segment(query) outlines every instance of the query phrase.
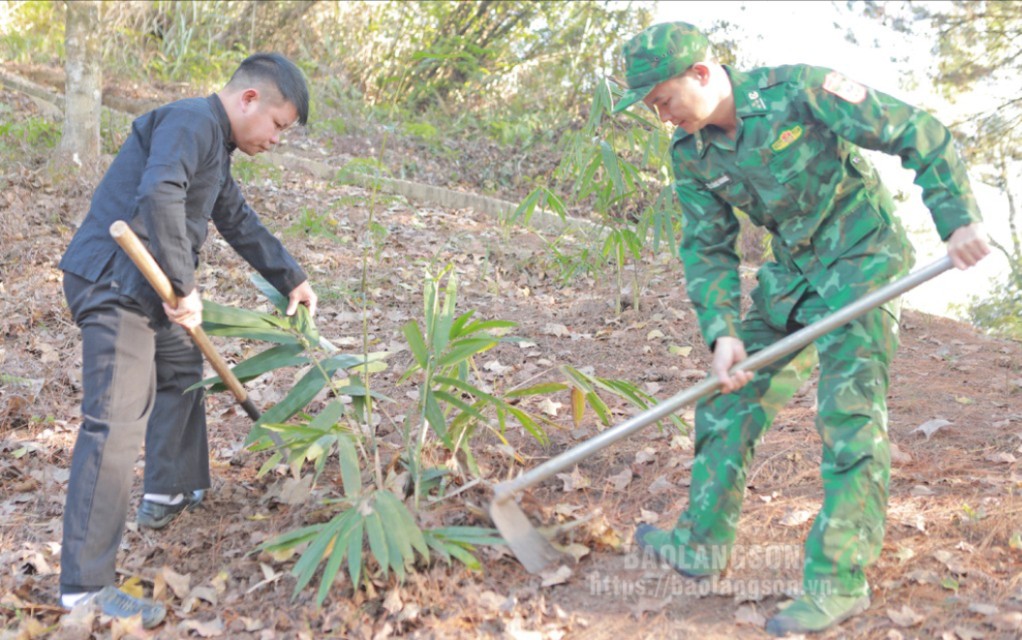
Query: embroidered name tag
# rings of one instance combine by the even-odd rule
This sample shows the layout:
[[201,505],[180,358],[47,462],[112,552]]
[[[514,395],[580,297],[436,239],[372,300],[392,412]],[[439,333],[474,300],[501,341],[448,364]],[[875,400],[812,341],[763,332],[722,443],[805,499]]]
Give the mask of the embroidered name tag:
[[730,175],[725,174],[720,177],[706,184],[709,189],[716,189],[729,183],[731,180]]
[[788,147],[802,136],[803,130],[799,124],[782,132],[781,133],[776,141],[771,144],[771,149],[775,152],[779,152]]
[[858,104],[865,100],[867,93],[866,87],[856,82],[849,79],[836,71],[831,71],[826,77],[823,85],[823,89],[853,104]]

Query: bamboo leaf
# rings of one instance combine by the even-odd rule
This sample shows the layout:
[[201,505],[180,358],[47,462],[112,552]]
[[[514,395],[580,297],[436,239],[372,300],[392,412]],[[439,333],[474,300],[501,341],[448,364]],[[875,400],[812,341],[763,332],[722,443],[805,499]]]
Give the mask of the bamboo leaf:
[[323,525],[316,537],[312,541],[296,563],[291,572],[296,577],[296,585],[291,597],[295,597],[310,581],[321,562],[329,545],[330,545],[343,524],[346,517],[350,517],[350,510],[341,514]]
[[449,351],[443,354],[438,361],[438,366],[442,368],[450,367],[492,348],[498,344],[498,340],[483,338],[466,338],[453,343]]
[[581,424],[584,416],[585,408],[585,395],[581,390],[576,387],[571,387],[571,400],[573,424],[577,429]]
[[541,444],[547,444],[548,438],[544,430],[525,412],[515,407],[508,405],[507,409],[532,436]]
[[[473,417],[480,421],[486,421],[485,417],[473,406],[467,403],[463,400],[447,392],[439,390],[434,390],[434,394],[437,399],[453,406],[461,410],[463,415]],[[454,426],[454,422],[451,423],[451,430]]]
[[452,543],[447,545],[447,549],[450,555],[462,562],[465,566],[472,570],[477,571],[481,570],[481,564],[477,558],[469,551],[457,544]]
[[202,314],[204,323],[208,322],[213,325],[222,325],[234,327],[245,327],[257,329],[262,328],[270,329],[274,328],[284,330],[289,329],[289,322],[267,313],[222,305],[210,300],[204,300]]
[[305,305],[299,303],[293,315],[288,318],[293,329],[302,334],[306,339],[310,345],[318,345],[320,340],[320,335],[309,310]]
[[513,213],[510,219],[511,222],[519,221],[527,226],[530,222],[540,198],[542,195],[542,187],[538,187],[528,194],[528,196],[521,202]]
[[353,499],[360,495],[362,487],[362,480],[358,454],[353,435],[342,433],[337,435],[338,456],[343,489],[346,496]]
[[286,331],[269,327],[258,328],[254,327],[241,327],[209,323],[203,322],[204,332],[211,336],[232,337],[284,344],[299,344],[298,338]]
[[309,423],[309,429],[320,432],[329,430],[336,426],[342,416],[344,411],[344,407],[340,400],[334,399],[325,406]]
[[590,392],[593,391],[593,386],[588,377],[576,369],[568,365],[562,365],[561,370],[565,375],[581,389],[586,392]]
[[390,560],[389,548],[382,521],[374,506],[374,510],[370,514],[365,517],[365,526],[371,552],[377,561],[383,576],[389,574]]
[[520,389],[510,391],[504,394],[504,398],[524,397],[534,395],[542,395],[554,393],[562,391],[569,387],[562,383],[550,382],[548,383],[543,383]]
[[[340,528],[333,540],[327,563],[324,568],[317,594],[317,605],[321,605],[326,598],[343,561],[350,551],[350,538],[357,527],[359,543],[361,540],[361,520],[354,509],[347,511],[345,515],[351,514]],[[357,583],[352,588],[357,589]]]
[[503,404],[500,400],[494,396],[486,393],[474,386],[460,379],[446,376],[435,376],[434,381],[442,385],[446,385],[460,390],[468,394],[494,405]]
[[262,549],[273,552],[277,551],[288,550],[300,545],[314,538],[323,526],[322,523],[308,526],[280,535],[261,545]]
[[452,443],[448,434],[444,417],[435,397],[433,390],[427,389],[425,395],[425,401],[423,409],[427,421],[448,449],[451,449]]
[[413,319],[401,327],[414,358],[419,367],[423,369],[427,368],[429,357],[429,353],[419,327]]
[[[285,367],[304,365],[308,363],[308,358],[298,355],[303,351],[303,347],[296,343],[291,344],[281,344],[266,350],[240,363],[231,369],[233,374],[243,383],[270,371]],[[218,392],[226,390],[226,386],[222,382],[219,376],[213,376],[191,386],[187,391],[210,385],[210,392]]]
[[610,414],[609,410],[603,401],[598,396],[594,390],[590,392],[586,393],[585,397],[589,404],[597,414],[600,419],[602,424],[606,425],[610,423]]
[[394,497],[389,492],[379,491],[376,497],[376,508],[384,528],[391,565],[400,581],[404,581],[406,568],[414,562],[414,552],[403,521],[396,509],[394,504],[387,496]]
[[275,452],[260,468],[257,473],[257,478],[260,478],[279,464],[284,457],[281,452]]
[[623,182],[619,160],[616,154],[610,144],[604,140],[600,144],[600,148],[603,165],[606,169],[613,185],[614,189],[614,194],[617,195],[625,192],[625,186]]
[[287,296],[281,293],[260,274],[254,271],[250,276],[250,280],[254,285],[281,313],[285,312],[288,304],[288,300]]
[[349,575],[352,581],[353,589],[358,589],[363,563],[363,541],[364,521],[360,516],[356,521],[348,540],[348,567]]

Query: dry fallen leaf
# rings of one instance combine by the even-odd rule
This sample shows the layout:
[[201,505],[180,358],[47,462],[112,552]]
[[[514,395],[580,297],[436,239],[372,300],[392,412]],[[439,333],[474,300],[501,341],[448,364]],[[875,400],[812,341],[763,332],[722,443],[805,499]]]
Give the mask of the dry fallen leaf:
[[203,637],[215,637],[223,635],[225,630],[224,623],[219,617],[209,621],[187,620],[180,623],[177,628],[183,631],[192,631]]
[[183,599],[188,595],[190,588],[190,574],[179,574],[175,572],[167,566],[162,566],[158,571],[154,580],[154,590],[153,597],[159,600],[165,587],[169,587],[174,594],[179,599]]
[[632,471],[626,467],[619,473],[608,477],[607,482],[617,491],[623,491],[631,481],[633,476]]
[[903,627],[910,627],[918,625],[924,620],[924,616],[916,612],[907,605],[903,605],[900,610],[887,609],[887,614],[891,621],[898,626]]
[[545,398],[540,404],[540,410],[544,413],[553,417],[557,417],[559,410],[563,407],[562,403],[553,401],[549,398]]
[[1005,464],[1011,464],[1016,462],[1016,458],[1013,454],[1005,452],[997,452],[986,456],[985,460],[996,463]]
[[677,490],[676,489],[675,485],[668,480],[665,476],[659,476],[649,485],[648,490],[650,493],[655,494]]
[[790,510],[779,521],[780,524],[786,526],[799,526],[805,523],[812,517],[812,513],[806,510]]
[[555,569],[541,572],[542,581],[541,586],[546,587],[552,586],[565,583],[572,576],[573,572],[571,568],[566,565],[560,565]]
[[541,330],[543,334],[559,337],[564,337],[570,335],[570,332],[566,326],[562,324],[551,323],[544,326]]
[[689,356],[691,354],[692,348],[691,346],[687,346],[671,345],[669,348],[669,352],[674,355],[677,355],[684,358]]
[[742,605],[737,608],[734,615],[736,624],[741,625],[747,625],[761,628],[765,625],[766,621],[765,617],[758,611],[758,608],[752,605]]
[[899,464],[908,464],[912,462],[912,458],[911,455],[901,450],[901,449],[896,443],[890,442],[890,454],[892,462]]
[[660,519],[660,515],[652,511],[644,509],[640,509],[640,513],[639,522],[650,524],[656,524]]
[[969,604],[968,610],[983,615],[989,616],[997,614],[999,611],[998,607],[991,604],[974,602]]
[[913,430],[912,433],[920,432],[924,434],[928,441],[934,433],[945,427],[953,425],[953,423],[947,420],[941,419],[932,419],[922,424]]
[[944,565],[948,570],[957,575],[967,575],[969,571],[966,563],[954,554],[945,550],[938,550],[933,552],[932,556]]
[[667,598],[658,599],[646,597],[640,597],[636,604],[629,608],[633,616],[636,620],[640,620],[644,614],[649,612],[656,613],[661,612],[671,599]]
[[656,454],[654,449],[648,447],[637,452],[634,460],[634,464],[643,464],[655,460]]
[[557,474],[556,477],[564,483],[562,490],[565,492],[570,492],[587,488],[591,486],[591,482],[588,477],[583,476],[576,466],[570,474],[564,473]]
[[576,563],[591,552],[591,549],[585,545],[580,543],[574,543],[563,545],[552,543],[559,551],[574,558]]

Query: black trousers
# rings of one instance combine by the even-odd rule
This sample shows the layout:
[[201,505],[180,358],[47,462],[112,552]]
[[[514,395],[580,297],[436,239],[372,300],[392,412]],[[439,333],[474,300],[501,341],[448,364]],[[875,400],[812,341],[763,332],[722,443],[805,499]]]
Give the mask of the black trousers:
[[73,453],[63,524],[60,585],[62,594],[97,590],[115,582],[115,560],[126,522],[134,467],[144,438],[145,446],[144,492],[174,495],[210,487],[204,391],[184,392],[202,377],[202,354],[179,325],[159,325],[147,317],[132,300],[118,294],[116,285],[106,278],[94,284],[65,271],[64,291],[72,316],[82,332],[82,422]]

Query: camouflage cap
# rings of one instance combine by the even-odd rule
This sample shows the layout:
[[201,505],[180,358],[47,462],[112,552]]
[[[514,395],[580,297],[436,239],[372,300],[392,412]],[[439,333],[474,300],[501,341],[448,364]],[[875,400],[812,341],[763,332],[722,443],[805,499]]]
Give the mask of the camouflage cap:
[[628,89],[613,109],[612,113],[620,112],[642,99],[658,84],[682,73],[693,64],[706,59],[711,50],[709,41],[695,26],[681,22],[670,22],[653,25],[627,41],[621,50],[625,60]]

